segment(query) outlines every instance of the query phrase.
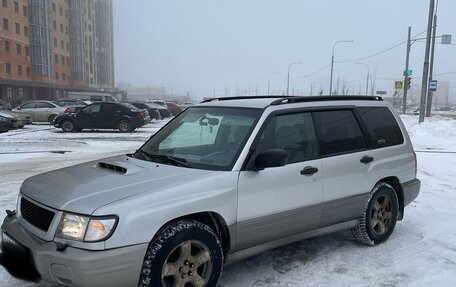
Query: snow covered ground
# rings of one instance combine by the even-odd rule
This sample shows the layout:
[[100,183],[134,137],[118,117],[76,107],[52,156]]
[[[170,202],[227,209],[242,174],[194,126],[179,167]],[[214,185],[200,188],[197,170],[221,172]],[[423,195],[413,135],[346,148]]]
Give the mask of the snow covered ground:
[[[416,116],[405,116],[403,119],[412,138],[418,158],[418,176],[422,181],[421,192],[417,200],[407,207],[404,220],[399,222],[394,233],[386,243],[373,247],[360,246],[352,237],[349,231],[313,238],[278,248],[225,267],[220,287],[286,287],[309,286],[456,286],[456,120],[436,116],[419,125]],[[29,176],[61,167],[99,158],[134,151],[166,122],[162,121],[148,125],[131,134],[123,134],[116,132],[87,132],[67,134],[49,126],[28,126],[22,130],[11,131],[0,135],[0,210],[15,208],[17,192],[22,181]],[[0,286],[48,286],[20,281],[11,277],[4,269],[0,267]]]

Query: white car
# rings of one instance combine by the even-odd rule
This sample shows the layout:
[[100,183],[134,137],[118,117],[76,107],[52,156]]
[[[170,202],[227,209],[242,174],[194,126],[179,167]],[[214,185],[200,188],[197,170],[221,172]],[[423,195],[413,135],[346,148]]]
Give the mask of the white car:
[[56,116],[64,113],[67,107],[62,107],[51,101],[31,101],[20,105],[12,110],[13,111],[18,113],[22,113],[30,115],[32,122],[48,122],[52,123]]

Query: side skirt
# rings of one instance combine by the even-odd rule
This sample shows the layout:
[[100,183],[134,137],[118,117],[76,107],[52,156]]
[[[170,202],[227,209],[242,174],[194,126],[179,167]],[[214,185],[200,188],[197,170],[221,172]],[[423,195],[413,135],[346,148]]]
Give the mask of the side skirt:
[[225,264],[228,265],[232,263],[243,259],[263,252],[277,247],[299,241],[304,239],[322,235],[332,233],[343,230],[352,228],[358,224],[358,220],[352,220],[325,227],[305,232],[291,236],[266,243],[229,254],[227,255],[225,260]]

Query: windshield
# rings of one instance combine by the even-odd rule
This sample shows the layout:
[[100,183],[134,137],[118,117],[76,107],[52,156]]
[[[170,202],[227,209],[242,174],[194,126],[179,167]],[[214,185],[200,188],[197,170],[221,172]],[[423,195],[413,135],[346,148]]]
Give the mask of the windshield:
[[144,144],[138,152],[140,158],[164,163],[203,169],[216,170],[230,170],[235,162],[262,111],[258,109],[222,108],[207,107],[209,108],[195,107],[186,110],[157,133],[150,140]]

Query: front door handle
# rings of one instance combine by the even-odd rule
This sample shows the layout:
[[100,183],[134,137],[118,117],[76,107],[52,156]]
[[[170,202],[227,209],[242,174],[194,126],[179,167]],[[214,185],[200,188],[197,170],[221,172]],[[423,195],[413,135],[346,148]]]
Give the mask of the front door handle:
[[301,169],[300,173],[301,175],[310,176],[311,176],[316,173],[318,172],[318,168],[310,166],[305,167],[302,171]]
[[368,164],[373,161],[374,161],[374,158],[369,156],[363,156],[360,160],[360,162],[367,165]]

